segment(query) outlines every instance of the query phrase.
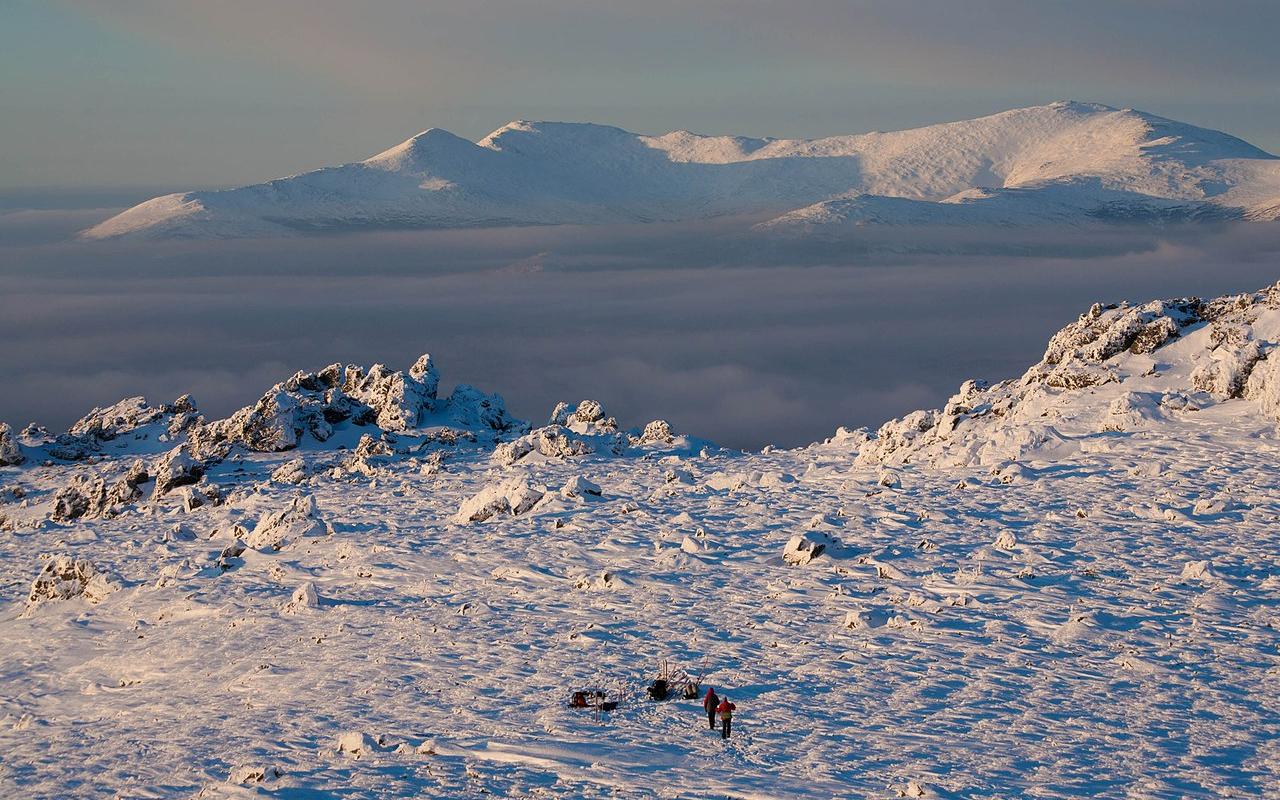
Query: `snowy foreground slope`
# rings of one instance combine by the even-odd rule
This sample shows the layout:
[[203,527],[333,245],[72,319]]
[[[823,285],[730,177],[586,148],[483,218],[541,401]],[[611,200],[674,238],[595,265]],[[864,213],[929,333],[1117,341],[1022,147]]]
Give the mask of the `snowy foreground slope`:
[[[510,418],[497,397],[463,386],[443,398],[429,357],[404,372],[336,366],[291,377],[227,420],[204,422],[188,398],[157,408],[136,397],[90,414],[65,434],[0,428],[0,564],[5,602],[0,617],[0,795],[20,797],[865,797],[1266,797],[1280,784],[1280,439],[1280,284],[1252,295],[1092,309],[1053,338],[1042,361],[1013,382],[965,385],[946,406],[796,450],[740,453],[675,434],[661,421],[625,432],[592,401],[556,408],[550,424],[534,428]],[[722,743],[692,701],[651,702],[641,692],[665,656],[737,702],[736,736]],[[623,702],[604,717],[566,707],[572,690],[601,687]]]
[[1235,137],[1137,111],[1079,102],[1060,102],[971,120],[897,132],[792,140],[697,135],[683,130],[653,137],[595,124],[514,121],[474,143],[434,128],[367,160],[234,189],[167,195],[140,204],[84,232],[85,237],[234,237],[377,228],[451,228],[484,226],[682,221],[729,215],[759,216],[761,230],[785,234],[831,231],[862,224],[1021,224],[1108,221],[1274,220],[1280,217],[1280,160]]

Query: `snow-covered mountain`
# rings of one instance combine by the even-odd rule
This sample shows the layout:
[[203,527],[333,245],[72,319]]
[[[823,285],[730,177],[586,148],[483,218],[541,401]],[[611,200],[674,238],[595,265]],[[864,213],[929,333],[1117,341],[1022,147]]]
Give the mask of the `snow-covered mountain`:
[[372,228],[451,228],[484,226],[679,221],[737,214],[762,219],[763,231],[808,232],[868,223],[1005,224],[1106,220],[1280,219],[1280,160],[1235,137],[1137,111],[1081,102],[1060,102],[907,131],[797,140],[704,136],[682,131],[651,137],[595,124],[516,121],[474,143],[434,128],[367,160],[235,189],[167,195],[142,203],[84,232],[85,237],[233,237]]
[[[1280,781],[1280,559],[1280,285],[1236,296],[1094,306],[1051,338],[1043,358],[1016,381],[965,383],[947,405],[800,449],[741,453],[678,434],[660,419],[627,431],[594,401],[560,405],[537,427],[511,418],[499,398],[462,385],[442,397],[435,362],[425,355],[406,370],[336,365],[292,375],[225,420],[204,420],[189,397],[156,407],[137,397],[91,412],[63,434],[0,425],[0,795],[31,797],[308,797],[340,793],[354,797],[757,797],[1270,796]],[[731,740],[710,731],[698,700],[649,701],[644,693],[666,658],[668,674],[696,676],[738,705]],[[573,692],[599,690],[619,705],[606,712],[570,707]]]

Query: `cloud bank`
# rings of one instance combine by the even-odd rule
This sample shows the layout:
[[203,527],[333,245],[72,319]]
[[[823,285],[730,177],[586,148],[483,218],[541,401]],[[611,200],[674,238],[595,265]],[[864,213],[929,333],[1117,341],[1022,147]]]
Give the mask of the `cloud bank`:
[[[48,213],[24,218],[0,217],[0,339],[0,369],[6,377],[0,419],[21,425],[32,419],[61,430],[91,407],[139,393],[161,402],[190,391],[206,414],[221,416],[256,399],[270,384],[297,370],[339,361],[405,367],[426,350],[438,358],[446,384],[464,381],[504,395],[515,414],[540,422],[558,400],[598,399],[628,426],[663,416],[679,428],[732,446],[797,445],[823,438],[839,425],[874,425],[915,408],[939,405],[963,379],[1013,377],[1041,355],[1047,337],[1095,301],[1252,290],[1279,279],[1280,231],[1269,225],[1140,231],[1109,228],[1048,231],[869,231],[845,242],[775,244],[739,233],[735,224],[397,233],[297,240],[89,245],[62,241]],[[64,220],[66,229],[84,220],[78,211]]]

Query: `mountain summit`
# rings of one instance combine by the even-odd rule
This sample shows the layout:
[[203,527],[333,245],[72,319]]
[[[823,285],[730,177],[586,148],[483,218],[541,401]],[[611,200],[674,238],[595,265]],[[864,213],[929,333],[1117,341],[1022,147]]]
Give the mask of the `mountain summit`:
[[513,121],[475,143],[434,127],[369,159],[239,188],[167,195],[144,202],[82,233],[86,237],[235,237],[383,228],[429,228],[678,221],[733,215],[756,217],[763,231],[804,233],[863,224],[1022,224],[1089,220],[1152,221],[1280,218],[1280,159],[1230,135],[1129,109],[1067,101],[905,131],[800,140],[698,135],[684,130],[651,137],[597,124]]

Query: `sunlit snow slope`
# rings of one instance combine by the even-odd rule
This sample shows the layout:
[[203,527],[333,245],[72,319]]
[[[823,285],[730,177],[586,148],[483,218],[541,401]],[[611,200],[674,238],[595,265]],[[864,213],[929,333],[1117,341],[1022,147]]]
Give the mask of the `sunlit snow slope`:
[[[1280,303],[1280,285],[1253,294],[1094,307],[1053,337],[1042,360],[1014,381],[965,384],[946,406],[792,451],[734,452],[678,434],[660,420],[626,431],[593,401],[560,406],[537,428],[509,417],[500,398],[462,385],[444,397],[430,356],[404,371],[339,365],[293,375],[226,420],[203,420],[190,397],[156,407],[137,397],[92,412],[65,433],[0,427],[0,795],[18,797],[942,797],[1268,797],[1280,783]],[[723,743],[692,700],[649,701],[642,691],[666,657],[737,703],[734,738]],[[602,688],[621,705],[605,715],[567,707],[572,690]]]
[[691,220],[726,215],[761,217],[763,230],[801,233],[869,223],[935,224],[1073,222],[1095,219],[1145,222],[1208,219],[1276,219],[1280,214],[1280,160],[1232,136],[1138,112],[1079,102],[1060,102],[914,130],[799,140],[711,137],[680,131],[654,137],[586,123],[512,122],[475,143],[434,128],[367,160],[225,191],[198,191],[155,198],[87,230],[84,236],[231,237],[374,228],[425,228]]

